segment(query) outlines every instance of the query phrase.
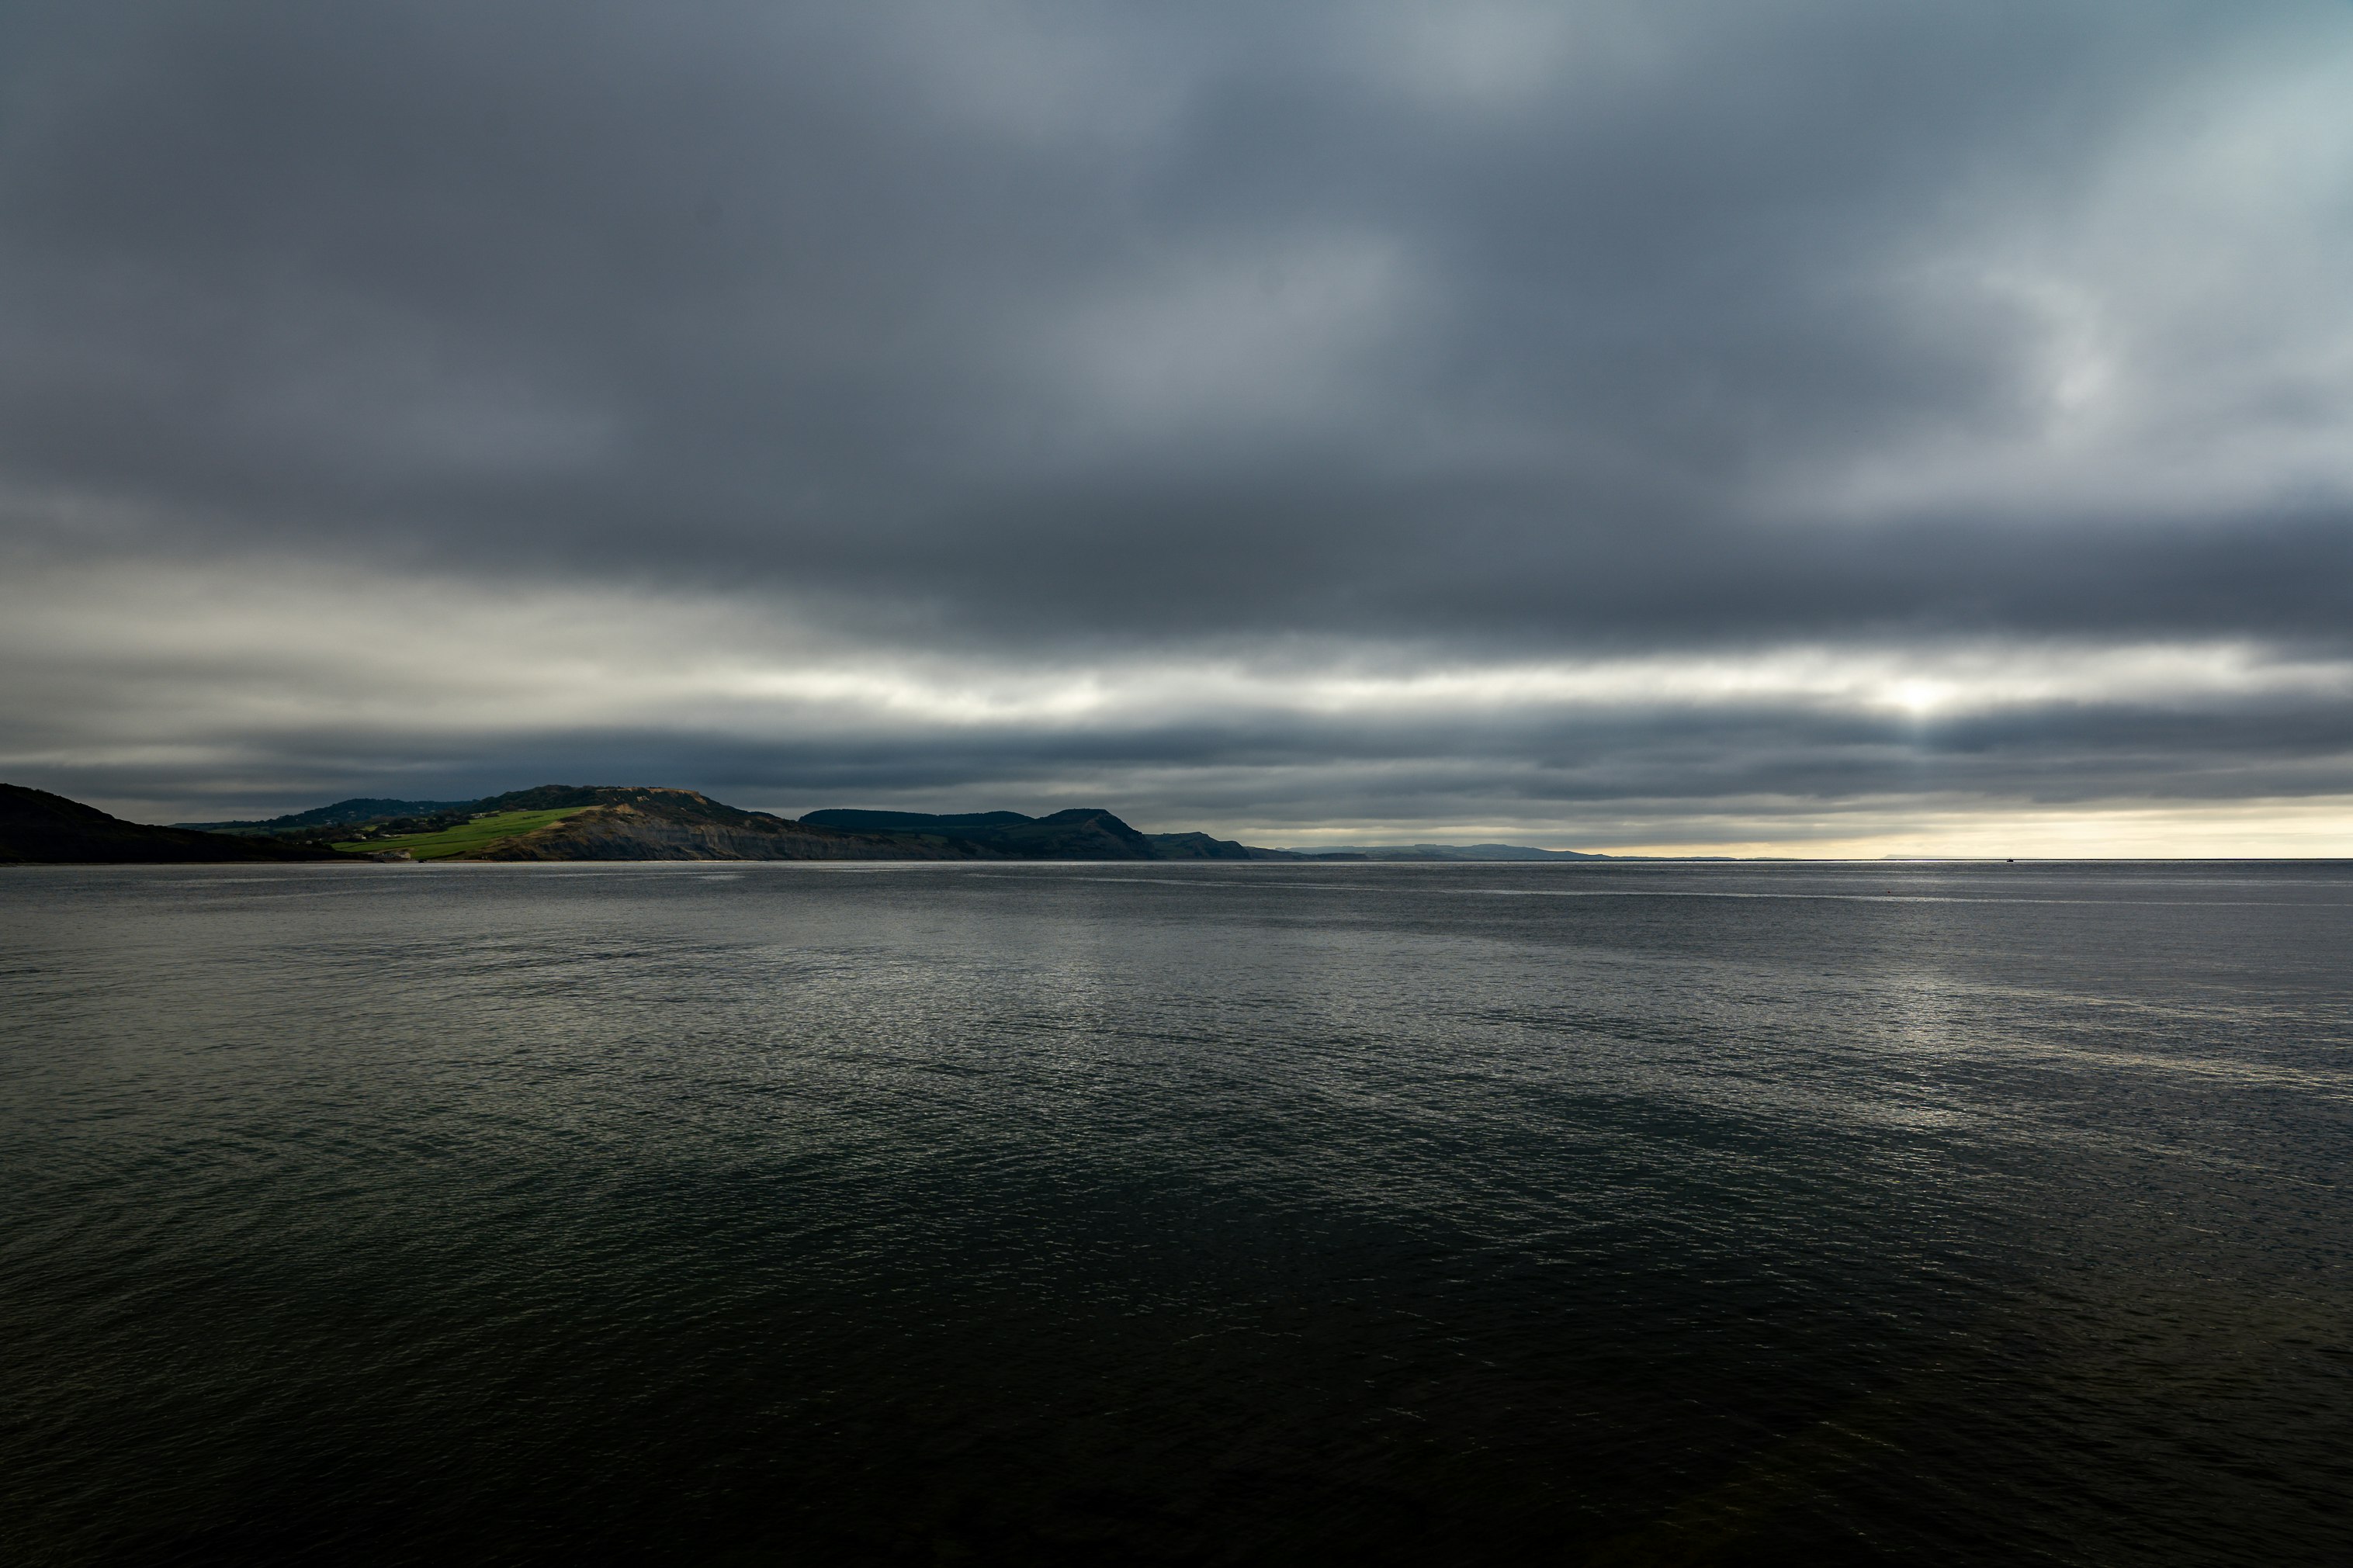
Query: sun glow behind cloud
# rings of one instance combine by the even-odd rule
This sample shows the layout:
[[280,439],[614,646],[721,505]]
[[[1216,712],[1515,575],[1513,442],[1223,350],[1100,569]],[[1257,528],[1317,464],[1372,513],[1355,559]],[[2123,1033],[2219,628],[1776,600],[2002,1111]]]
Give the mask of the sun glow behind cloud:
[[596,722],[758,725],[762,712],[850,727],[1159,724],[1172,717],[1262,711],[1345,719],[1507,715],[1544,710],[1790,708],[1934,720],[2069,704],[2203,705],[2274,699],[2327,703],[2353,700],[2353,662],[2304,657],[2249,641],[2104,644],[1957,638],[1878,647],[1806,645],[1603,658],[1469,661],[1408,647],[1288,638],[1248,648],[1106,650],[1040,662],[861,645],[772,599],[575,588],[495,589],[461,578],[376,579],[362,593],[333,574],[294,574],[261,563],[225,569],[15,571],[0,593],[7,652],[59,684],[102,659],[157,691],[184,689],[263,716],[282,701],[298,723],[315,697],[373,713],[385,704],[461,727],[557,727]]
[[1296,839],[1503,837],[1562,845],[1787,849],[2347,847],[2335,806],[2353,778],[2353,12],[2341,5],[1935,6],[1668,0],[1147,9],[1006,0],[904,17],[837,6],[586,7],[559,36],[504,0],[305,13],[221,4],[117,17],[37,0],[0,22],[0,757],[12,777],[156,816],[228,816],[362,793],[449,796],[558,777],[695,784],[749,805],[1113,805],[1151,823]]
[[[1956,726],[2027,723],[2053,711],[2194,715],[2256,705],[2327,710],[2353,700],[2353,666],[2235,639],[2200,644],[1971,641],[1881,647],[1788,646],[1586,658],[1431,659],[1412,647],[1328,640],[1073,653],[1050,662],[931,655],[858,642],[772,598],[580,587],[497,589],[459,577],[379,578],[360,594],[337,576],[255,563],[133,574],[22,563],[0,589],[0,653],[29,675],[10,692],[9,733],[28,737],[0,765],[137,776],[177,769],[204,782],[168,808],[185,816],[197,796],[238,795],[290,757],[370,749],[369,736],[429,737],[441,754],[617,732],[732,754],[748,803],[793,811],[829,803],[756,761],[778,748],[802,760],[958,742],[999,792],[1093,798],[1291,843],[1498,836],[1571,846],[1723,853],[1987,853],[2333,852],[2346,846],[2344,810],[2322,797],[2261,807],[2225,799],[1950,800],[1982,782],[1939,738]],[[1696,742],[1737,730],[1762,744],[1848,759],[1850,794],[1835,810],[1763,774],[1676,781]],[[1215,755],[1182,781],[1166,765],[1171,735]],[[1307,754],[1336,745],[1347,751],[1347,778]],[[2144,795],[2155,781],[2116,779],[2111,791]],[[938,805],[971,784],[914,792]],[[133,805],[154,797],[134,786],[111,797]]]

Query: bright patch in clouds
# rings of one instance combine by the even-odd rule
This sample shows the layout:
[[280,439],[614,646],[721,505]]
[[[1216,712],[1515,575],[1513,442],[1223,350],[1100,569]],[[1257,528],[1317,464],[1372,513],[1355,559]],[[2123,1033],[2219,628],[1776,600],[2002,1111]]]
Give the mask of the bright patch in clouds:
[[1567,846],[1767,851],[2343,852],[2353,722],[2353,8],[2340,4],[1890,5],[1883,0],[1469,0],[1151,8],[1059,0],[895,8],[789,5],[545,8],[501,0],[347,7],[16,3],[0,13],[0,775],[168,820],[290,808],[354,794],[452,797],[558,779],[684,784],[748,805],[1112,806],[1143,823],[1288,841],[1496,837]]
[[[1485,836],[1588,847],[1720,853],[2149,853],[2165,841],[2202,852],[2337,852],[2345,814],[2327,798],[2256,808],[2242,801],[2080,800],[2063,810],[2026,800],[1937,799],[1971,764],[1939,749],[1937,730],[2098,710],[2179,719],[2251,704],[2327,711],[2353,700],[2353,665],[2250,643],[1817,647],[1422,666],[1399,649],[1322,644],[1099,653],[1047,663],[929,656],[854,642],[770,599],[568,588],[492,589],[463,578],[374,579],[370,589],[256,563],[139,574],[21,563],[0,588],[0,654],[26,674],[5,697],[14,748],[0,766],[126,778],[177,772],[196,783],[167,804],[135,785],[109,799],[185,816],[219,795],[274,806],[255,783],[307,758],[367,752],[389,734],[470,767],[474,748],[565,748],[584,736],[624,734],[727,755],[739,778],[697,781],[747,803],[796,811],[822,804],[789,771],[838,772],[862,755],[956,742],[979,779],[949,788],[880,779],[857,798],[1107,798],[1160,826],[1198,825],[1297,844]],[[1750,746],[1861,771],[1833,812],[1819,798],[1706,761],[1708,737],[1737,731]],[[1173,737],[1215,759],[1190,773],[1166,766]],[[2095,782],[2120,795],[2146,795],[2154,782],[2125,771]],[[1344,764],[1300,752],[1345,751]]]

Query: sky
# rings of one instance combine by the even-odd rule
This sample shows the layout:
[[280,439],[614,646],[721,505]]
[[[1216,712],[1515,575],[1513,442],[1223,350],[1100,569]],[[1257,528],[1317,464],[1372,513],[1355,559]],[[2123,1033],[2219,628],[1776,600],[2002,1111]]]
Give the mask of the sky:
[[0,775],[155,822],[266,815],[357,795],[445,800],[552,782],[679,784],[761,810],[1111,807],[1138,826],[1292,845],[1493,839],[1587,849],[1774,855],[2353,855],[2353,6],[2343,0],[1630,0],[1625,4],[901,4],[4,0],[0,59]]

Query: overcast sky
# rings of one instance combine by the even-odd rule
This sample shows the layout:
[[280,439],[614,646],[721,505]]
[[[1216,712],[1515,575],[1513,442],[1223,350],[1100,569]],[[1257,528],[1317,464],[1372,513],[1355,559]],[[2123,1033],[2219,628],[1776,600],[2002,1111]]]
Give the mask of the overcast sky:
[[0,774],[155,821],[271,812],[358,794],[449,798],[549,782],[681,784],[750,807],[1114,808],[1140,826],[1289,843],[1444,838],[1738,852],[2353,853],[2353,4],[2143,0],[1629,0],[1629,4],[872,5],[744,3],[6,4],[0,33]]

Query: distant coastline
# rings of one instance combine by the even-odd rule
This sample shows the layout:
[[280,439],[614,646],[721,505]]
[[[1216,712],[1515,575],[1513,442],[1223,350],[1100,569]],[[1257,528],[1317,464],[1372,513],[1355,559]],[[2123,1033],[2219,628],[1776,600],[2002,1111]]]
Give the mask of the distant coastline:
[[1145,834],[1103,807],[1077,807],[1035,817],[1010,811],[941,814],[843,808],[813,811],[798,820],[729,806],[692,790],[661,786],[549,785],[466,801],[355,797],[275,818],[153,826],[132,823],[46,791],[0,784],[0,863],[56,864],[305,861],[486,862],[709,860],[1450,861],[1584,861],[1610,857],[1500,844],[1335,847],[1293,849],[1255,847],[1197,831]]
[[[148,825],[129,822],[47,791],[0,784],[0,865],[385,861],[929,860],[1224,861],[1552,864],[1628,863],[1767,864],[1801,862],[1808,857],[1626,855],[1491,842],[1258,847],[1198,831],[1145,833],[1103,807],[1077,807],[1035,817],[1008,810],[945,815],[849,807],[816,810],[797,820],[731,806],[691,790],[672,787],[546,785],[466,801],[354,797],[268,819]],[[1901,855],[1880,858],[1890,862],[1963,859],[2010,864],[2017,858]]]

